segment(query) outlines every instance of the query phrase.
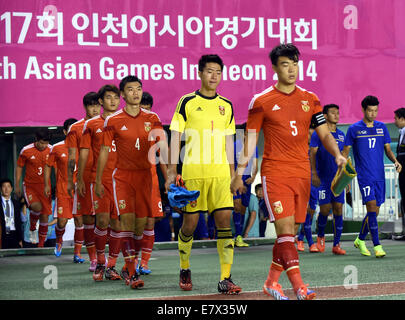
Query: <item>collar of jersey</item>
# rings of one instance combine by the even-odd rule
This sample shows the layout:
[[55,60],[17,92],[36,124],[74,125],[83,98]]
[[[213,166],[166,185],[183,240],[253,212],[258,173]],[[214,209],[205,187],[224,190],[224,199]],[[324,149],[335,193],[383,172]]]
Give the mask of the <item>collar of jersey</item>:
[[215,96],[211,97],[208,97],[200,93],[199,90],[196,90],[195,93],[205,99],[213,100],[213,99],[217,98],[218,94],[216,92]]
[[284,95],[289,96],[293,95],[297,90],[297,86],[295,86],[294,90],[292,92],[288,93],[286,93],[278,89],[275,85],[275,83],[272,87],[278,92]]

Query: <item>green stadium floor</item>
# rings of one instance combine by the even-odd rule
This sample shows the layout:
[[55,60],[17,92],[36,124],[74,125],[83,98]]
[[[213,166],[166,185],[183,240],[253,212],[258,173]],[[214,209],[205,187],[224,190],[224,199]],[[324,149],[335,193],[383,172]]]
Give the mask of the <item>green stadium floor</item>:
[[[191,263],[193,290],[189,292],[181,291],[178,286],[179,266],[178,252],[174,249],[176,244],[157,244],[149,264],[153,274],[141,277],[145,282],[145,287],[140,290],[132,290],[121,281],[112,281],[94,282],[88,268],[90,263],[78,264],[72,263],[72,248],[65,248],[60,258],[53,256],[51,249],[35,249],[27,250],[16,255],[11,250],[0,258],[0,300],[81,300],[138,299],[180,296],[192,296],[217,293],[217,283],[219,279],[219,264],[215,241],[196,241],[191,256]],[[342,248],[347,250],[347,256],[336,256],[331,253],[331,243],[328,241],[325,253],[312,254],[307,251],[300,254],[300,270],[305,283],[309,283],[311,288],[330,286],[342,286],[348,276],[346,269],[357,270],[358,284],[384,283],[405,281],[405,241],[382,240],[382,244],[387,254],[385,258],[363,257],[353,246],[352,240],[342,241]],[[233,280],[243,288],[243,293],[259,292],[267,275],[272,255],[272,245],[265,241],[251,241],[250,248],[236,248],[232,273]],[[352,297],[353,300],[379,299],[384,300],[405,300],[405,294],[385,294],[380,296]],[[292,287],[284,273],[280,279],[283,289]],[[49,268],[57,272],[57,277],[50,281]],[[117,269],[122,267],[124,259],[118,258]],[[372,243],[367,240],[367,246],[372,253]],[[45,289],[49,284],[54,285],[57,289]],[[83,248],[83,256],[87,259],[87,255]],[[243,300],[243,294],[238,297]],[[268,299],[264,294],[262,299]]]

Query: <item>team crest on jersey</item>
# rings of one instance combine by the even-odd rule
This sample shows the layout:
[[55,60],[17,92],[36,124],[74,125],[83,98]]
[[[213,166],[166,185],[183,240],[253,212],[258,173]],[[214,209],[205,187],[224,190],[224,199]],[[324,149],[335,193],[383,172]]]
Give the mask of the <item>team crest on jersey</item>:
[[93,204],[95,210],[97,210],[99,206],[98,201],[99,200],[95,200]]
[[309,102],[307,101],[301,101],[302,105],[302,108],[304,112],[308,112],[310,109]]
[[383,129],[381,128],[377,128],[376,131],[377,134],[383,134]]
[[58,207],[58,214],[62,214],[63,212],[63,207]]
[[125,200],[119,200],[119,208],[121,209],[125,209],[126,208],[126,204]]
[[145,131],[148,132],[151,130],[151,122],[144,122]]
[[338,135],[338,140],[344,142],[344,136],[342,135]]
[[276,214],[281,214],[283,211],[283,207],[281,203],[281,201],[278,201],[273,203],[274,210]]
[[197,203],[197,200],[194,200],[190,202],[190,206],[193,208],[196,207]]
[[221,106],[219,106],[219,111],[221,115],[225,115],[225,107]]

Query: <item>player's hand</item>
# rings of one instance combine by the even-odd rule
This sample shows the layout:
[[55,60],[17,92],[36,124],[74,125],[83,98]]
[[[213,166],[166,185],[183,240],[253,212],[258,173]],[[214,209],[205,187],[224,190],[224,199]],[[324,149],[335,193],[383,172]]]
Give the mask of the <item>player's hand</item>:
[[84,197],[86,193],[86,189],[84,181],[82,179],[78,179],[76,185],[78,194],[82,197]]
[[320,186],[321,182],[319,177],[317,173],[315,172],[313,172],[312,175],[312,180],[311,182],[313,186],[318,187]]
[[338,167],[342,167],[346,165],[347,161],[347,159],[341,154],[339,154],[339,155],[335,157],[335,161]]
[[349,183],[346,187],[346,193],[349,193],[351,190],[351,184]]
[[95,191],[96,195],[100,198],[102,198],[104,194],[104,185],[103,187],[102,183],[96,183],[95,186]]
[[21,189],[19,185],[17,185],[14,187],[14,191],[18,198],[20,198],[22,195]]
[[177,175],[177,172],[172,170],[168,169],[167,174],[167,179],[165,183],[165,193],[166,193],[170,190],[170,186],[171,184],[175,184]]
[[396,169],[397,173],[400,173],[402,169],[402,166],[397,160],[394,164],[394,165]]
[[44,190],[44,194],[46,198],[50,198],[49,197],[51,194],[49,185],[45,185]]
[[74,196],[74,191],[75,187],[73,183],[74,182],[68,181],[67,187],[67,191],[70,197],[73,198]]
[[233,179],[232,177],[230,188],[233,195],[237,195],[237,192],[242,193],[246,193],[247,190],[243,182],[242,177],[238,175],[234,175]]
[[254,182],[255,178],[256,177],[249,177],[249,178],[245,180],[245,183],[250,185]]

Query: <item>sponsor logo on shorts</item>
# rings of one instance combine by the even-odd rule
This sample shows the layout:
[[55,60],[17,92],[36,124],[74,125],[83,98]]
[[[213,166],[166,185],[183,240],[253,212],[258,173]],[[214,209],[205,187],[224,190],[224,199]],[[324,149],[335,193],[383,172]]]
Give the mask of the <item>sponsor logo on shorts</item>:
[[77,210],[80,210],[81,208],[81,206],[80,202],[77,202]]
[[63,207],[58,207],[58,214],[62,214],[63,212]]
[[225,107],[221,106],[219,106],[219,111],[221,115],[225,115]]
[[196,207],[197,203],[197,200],[194,200],[190,202],[190,206],[193,208]]
[[278,201],[273,203],[274,211],[277,214],[281,214],[283,211],[283,207],[281,201]]
[[32,201],[32,195],[30,193],[28,196],[29,201]]
[[302,105],[302,108],[304,112],[308,112],[310,109],[309,102],[307,101],[301,101]]
[[126,204],[125,200],[119,200],[119,208],[121,209],[125,209],[126,208]]
[[94,205],[94,209],[97,210],[99,206],[98,201],[99,200],[95,200],[93,204]]

